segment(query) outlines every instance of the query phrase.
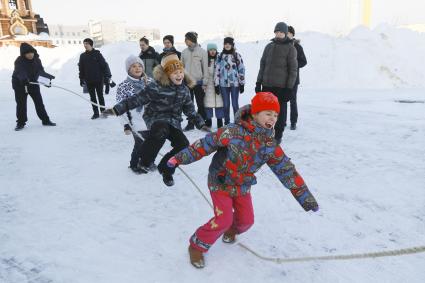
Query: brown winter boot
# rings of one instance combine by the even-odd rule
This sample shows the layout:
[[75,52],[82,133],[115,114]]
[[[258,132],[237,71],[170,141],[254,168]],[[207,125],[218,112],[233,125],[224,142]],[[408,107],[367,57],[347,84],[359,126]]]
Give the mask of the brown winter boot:
[[189,249],[190,261],[193,266],[197,268],[204,268],[205,266],[203,254],[202,252],[196,249],[191,246],[189,246]]
[[225,243],[234,243],[236,239],[237,232],[234,228],[230,228],[230,229],[226,231],[223,235],[222,240]]

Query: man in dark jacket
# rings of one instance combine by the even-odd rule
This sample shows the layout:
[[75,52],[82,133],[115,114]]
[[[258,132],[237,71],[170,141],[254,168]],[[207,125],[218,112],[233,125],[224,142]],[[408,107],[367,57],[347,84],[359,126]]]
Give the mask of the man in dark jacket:
[[155,50],[154,48],[149,45],[149,41],[146,37],[142,37],[140,40],[140,47],[141,51],[139,56],[142,60],[144,64],[145,68],[145,72],[149,78],[153,76],[153,68],[160,64],[159,59],[159,55]]
[[[291,130],[295,130],[298,117],[297,100],[297,95],[298,85],[300,84],[299,73],[299,69],[304,67],[307,63],[307,59],[306,58],[302,47],[300,44],[300,40],[294,38],[295,32],[294,28],[290,25],[288,28],[288,38],[292,39],[295,47],[297,51],[297,60],[298,64],[297,75],[296,81],[293,89],[292,96],[289,102],[290,102],[290,120],[291,124],[290,128]],[[285,118],[284,116],[285,123],[286,125],[287,116],[287,112],[285,112]]]
[[173,35],[167,35],[163,37],[163,44],[164,46],[163,51],[159,56],[159,60],[158,58],[159,63],[160,63],[163,57],[167,54],[173,53],[177,55],[180,60],[181,58],[181,52],[177,51],[174,46],[174,39]]
[[287,37],[288,27],[283,21],[276,24],[274,31],[275,37],[265,48],[260,63],[260,69],[257,78],[255,90],[257,92],[271,92],[278,97],[279,103],[281,108],[277,122],[275,126],[275,138],[278,143],[281,143],[282,136],[286,123],[284,118],[286,115],[286,102],[290,100],[297,76],[298,63],[297,62],[297,52],[292,42],[292,40]]
[[56,124],[50,121],[50,119],[45,109],[40,91],[39,85],[29,83],[34,82],[38,82],[39,77],[41,76],[51,80],[55,78],[54,76],[45,72],[38,54],[35,48],[26,43],[22,43],[20,47],[20,56],[15,61],[14,65],[15,67],[12,76],[12,84],[15,94],[15,98],[17,105],[16,109],[17,123],[15,130],[18,131],[23,129],[27,121],[27,96],[30,95],[35,105],[37,115],[42,121],[42,125],[47,126],[56,126]]
[[[97,104],[96,93],[100,105],[105,106],[103,91],[103,85],[110,82],[111,74],[108,65],[105,60],[100,51],[93,48],[93,42],[90,38],[86,38],[83,42],[86,51],[80,55],[79,64],[78,62],[79,70],[80,86],[86,85],[92,102]],[[92,105],[93,111],[94,113],[91,119],[95,119],[99,118],[99,111],[98,106]],[[100,107],[101,112],[106,109],[104,107]]]

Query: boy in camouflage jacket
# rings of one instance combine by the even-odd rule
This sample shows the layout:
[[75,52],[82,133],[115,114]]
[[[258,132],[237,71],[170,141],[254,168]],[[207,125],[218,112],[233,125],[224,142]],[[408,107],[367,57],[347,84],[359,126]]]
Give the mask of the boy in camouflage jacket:
[[172,186],[174,183],[173,176],[175,168],[169,168],[166,164],[168,159],[181,150],[189,145],[189,143],[181,128],[182,112],[200,129],[206,129],[204,120],[195,110],[193,103],[190,96],[189,87],[194,86],[194,82],[189,76],[185,75],[183,65],[176,54],[171,54],[162,58],[161,65],[156,66],[153,72],[154,81],[147,83],[145,88],[138,95],[130,97],[117,104],[111,109],[104,111],[103,115],[122,115],[129,110],[145,105],[143,117],[149,132],[141,148],[141,153],[140,167],[146,174],[149,170],[149,166],[154,160],[167,139],[171,142],[172,150],[163,156],[158,166],[158,171],[162,174],[164,183],[168,186]]
[[217,132],[209,134],[178,153],[167,162],[168,166],[173,167],[183,164],[190,164],[216,151],[209,168],[208,183],[214,207],[215,216],[197,230],[190,239],[189,251],[191,263],[198,268],[204,267],[203,253],[207,252],[214,242],[223,234],[223,242],[231,243],[235,241],[235,236],[248,230],[253,224],[254,217],[250,191],[251,186],[256,184],[256,179],[254,175],[264,164],[268,165],[285,187],[289,189],[295,198],[306,211],[318,211],[318,204],[294,166],[274,139],[274,128],[280,109],[278,100],[272,93],[260,92],[252,100],[252,104],[243,107],[237,113],[235,122],[221,128]]

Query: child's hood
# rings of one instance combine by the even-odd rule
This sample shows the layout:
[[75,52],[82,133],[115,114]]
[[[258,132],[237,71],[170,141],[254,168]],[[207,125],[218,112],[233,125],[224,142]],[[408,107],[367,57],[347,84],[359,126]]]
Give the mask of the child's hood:
[[[166,73],[161,65],[157,65],[154,69],[153,72],[153,76],[154,80],[158,82],[161,85],[166,87],[171,85],[172,83],[170,79]],[[191,89],[196,85],[196,83],[194,79],[185,71],[185,75],[184,80],[186,85]]]
[[252,116],[251,113],[251,105],[249,104],[239,108],[239,109],[235,115],[235,124],[241,125],[242,127],[246,129],[250,132],[255,132],[266,135],[268,137],[273,137],[274,135],[274,129],[267,129],[260,126],[254,121]]

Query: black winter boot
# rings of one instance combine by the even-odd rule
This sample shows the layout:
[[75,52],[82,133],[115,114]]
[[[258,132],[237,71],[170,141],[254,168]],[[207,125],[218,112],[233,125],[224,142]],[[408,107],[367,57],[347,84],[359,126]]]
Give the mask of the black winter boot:
[[53,121],[48,120],[47,121],[43,121],[42,124],[44,126],[56,126],[56,123],[51,122]]
[[174,180],[172,175],[171,174],[163,173],[162,172],[163,182],[168,186],[173,186],[174,184]]
[[17,124],[15,128],[15,131],[19,131],[23,129],[25,126],[25,122],[24,124],[18,123]]
[[217,117],[217,128],[221,128],[223,125],[223,119],[218,119]]

